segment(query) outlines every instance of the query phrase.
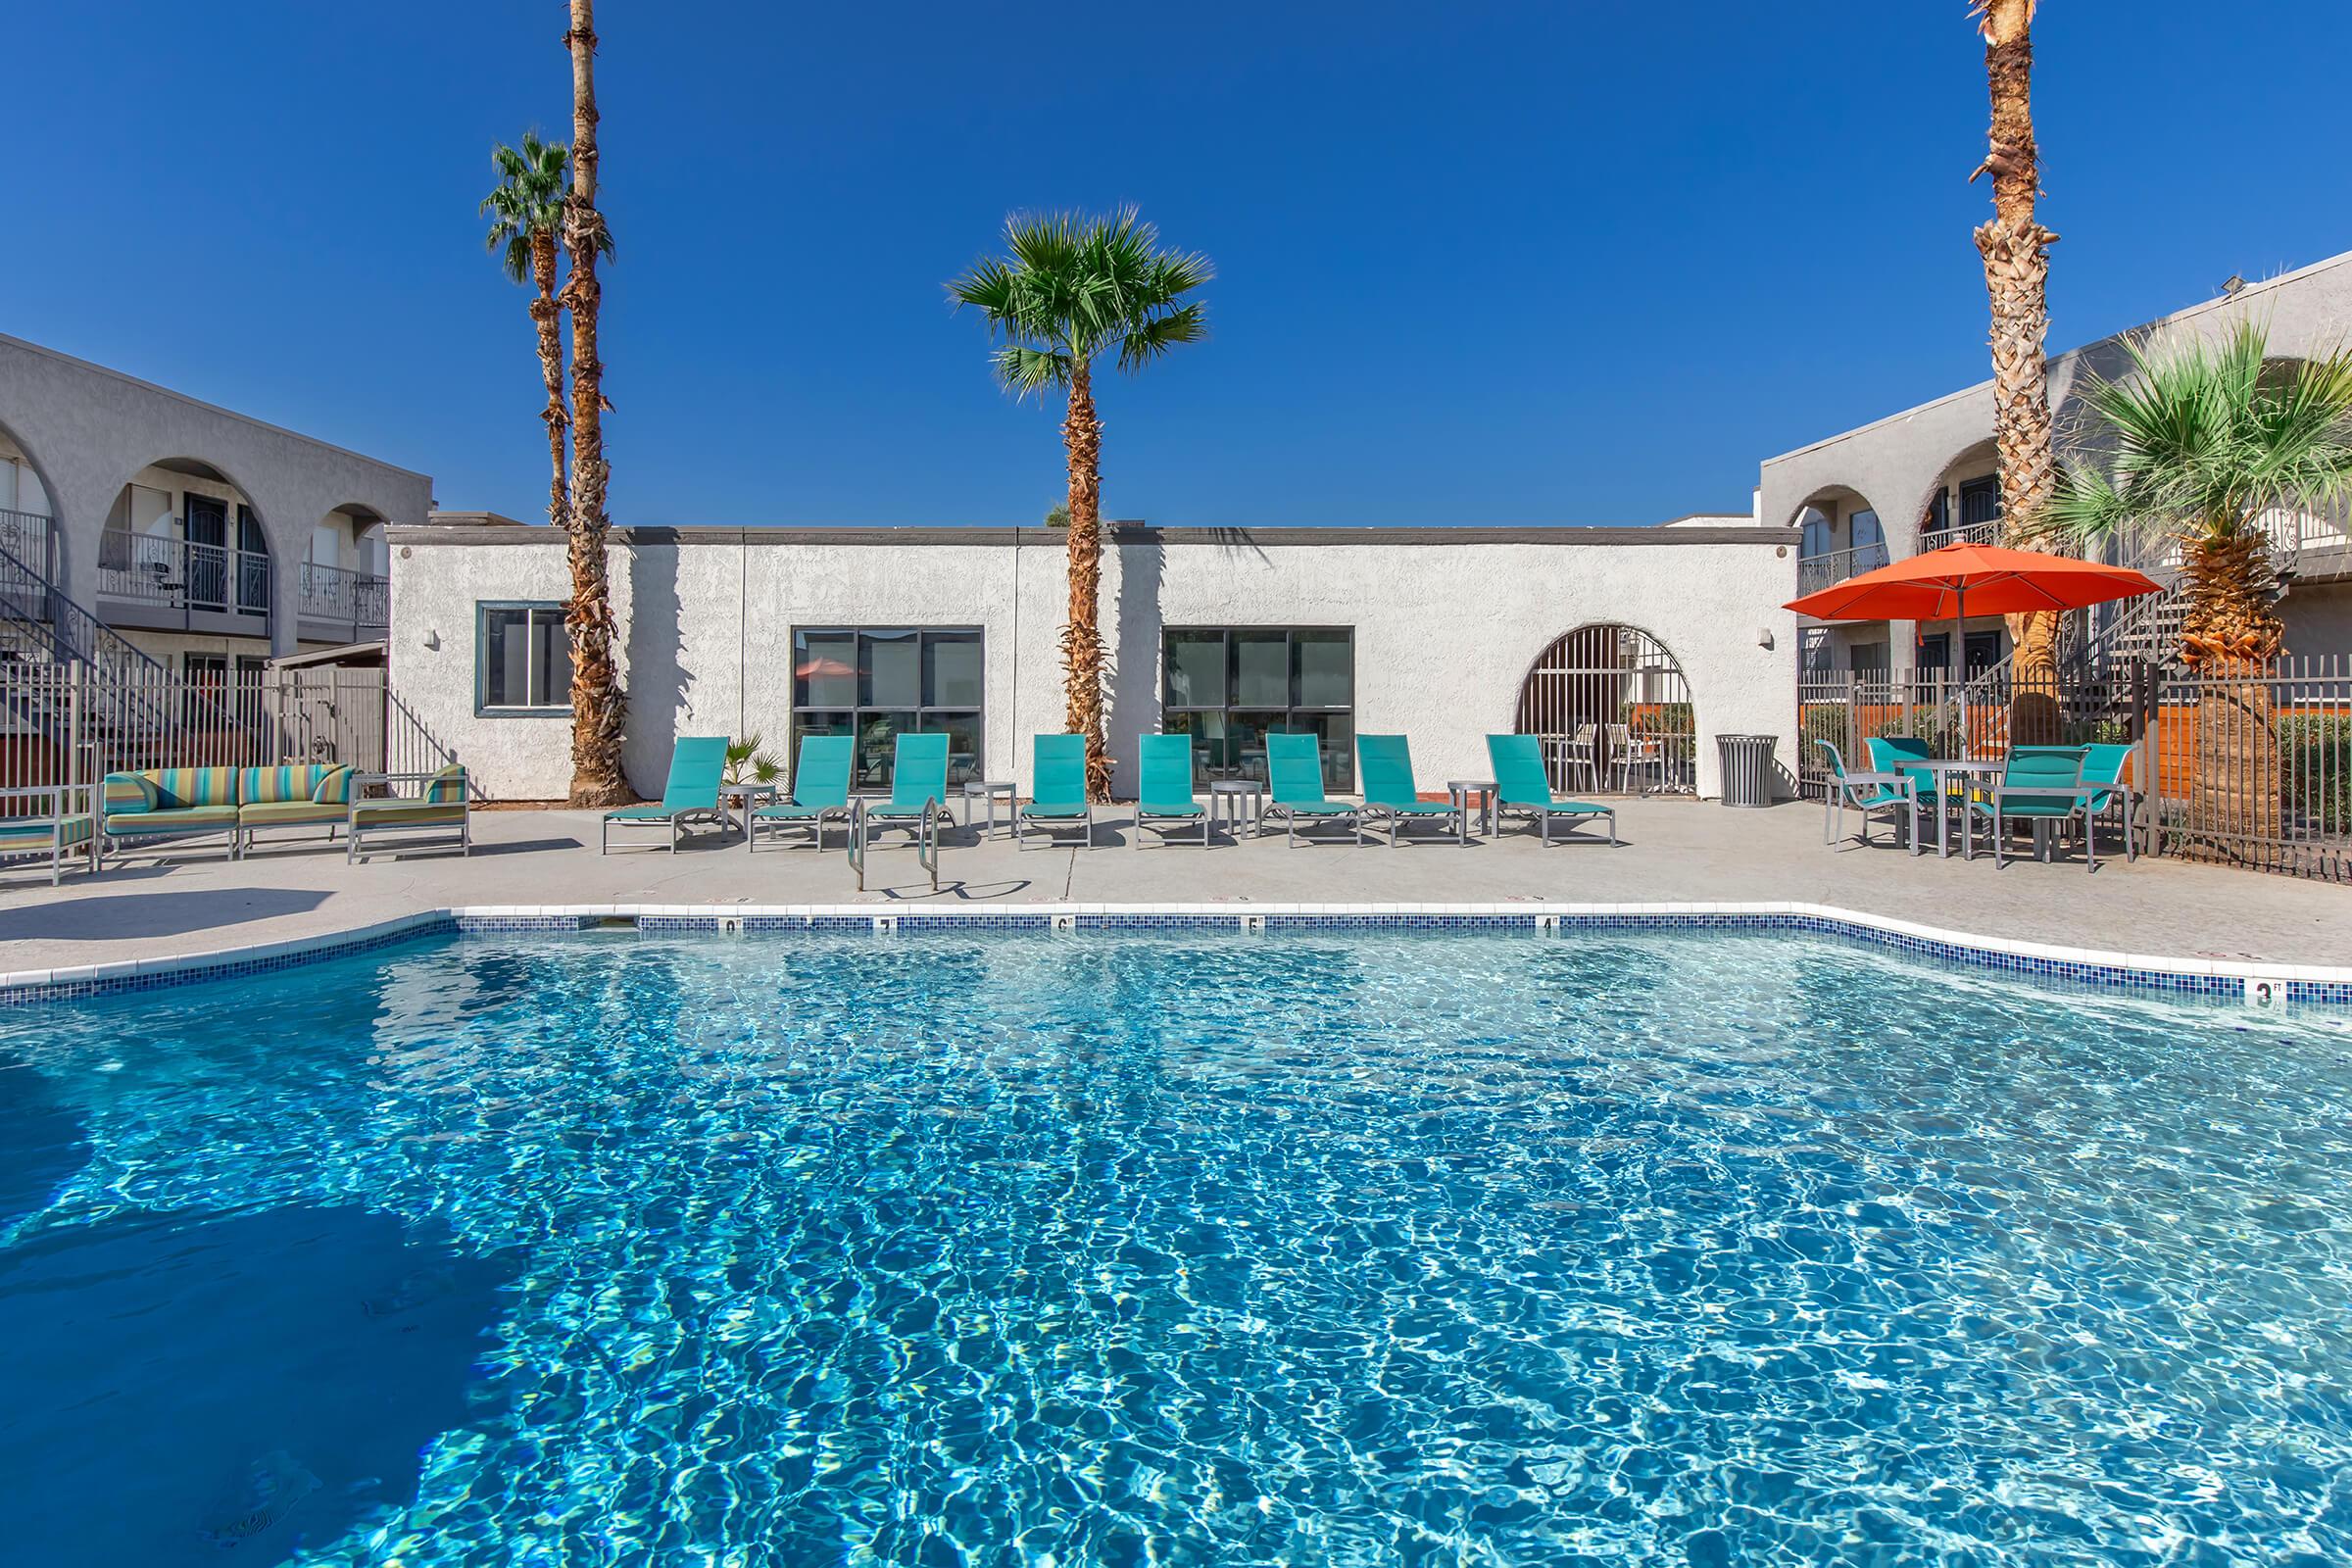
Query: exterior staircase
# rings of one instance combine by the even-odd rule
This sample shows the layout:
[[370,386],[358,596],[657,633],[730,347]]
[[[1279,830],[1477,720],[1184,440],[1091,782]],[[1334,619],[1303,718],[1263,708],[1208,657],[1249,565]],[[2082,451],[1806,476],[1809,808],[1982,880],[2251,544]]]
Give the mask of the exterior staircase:
[[[74,739],[72,696],[77,687],[83,703],[78,737],[110,768],[175,763],[188,736],[211,737],[211,749],[226,755],[268,755],[257,715],[239,715],[217,690],[189,682],[104,624],[17,553],[0,544],[0,728],[18,751],[45,746],[50,757],[64,757]],[[14,772],[47,771],[29,759],[20,759]],[[79,682],[70,677],[76,665],[84,672]]]

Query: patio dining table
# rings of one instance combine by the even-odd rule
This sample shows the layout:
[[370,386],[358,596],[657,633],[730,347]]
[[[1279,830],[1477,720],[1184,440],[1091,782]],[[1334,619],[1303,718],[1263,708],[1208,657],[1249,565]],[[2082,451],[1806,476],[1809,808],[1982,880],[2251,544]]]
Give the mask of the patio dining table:
[[[1935,778],[1937,807],[1937,846],[1939,858],[1949,857],[1949,812],[1946,808],[1950,797],[1950,780],[1957,778],[1964,782],[1974,776],[2001,776],[2005,763],[1996,760],[1933,759],[1920,760],[1904,758],[1894,760],[1894,766],[1906,771],[1915,769],[1929,773]],[[1961,795],[1964,810],[1967,795]]]

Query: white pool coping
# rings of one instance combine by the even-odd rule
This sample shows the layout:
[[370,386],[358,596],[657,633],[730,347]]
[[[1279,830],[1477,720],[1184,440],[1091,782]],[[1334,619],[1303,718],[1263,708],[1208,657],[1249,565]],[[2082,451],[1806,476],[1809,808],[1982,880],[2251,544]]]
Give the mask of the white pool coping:
[[979,928],[1080,928],[1084,922],[1163,920],[1247,933],[1267,923],[1521,922],[1532,928],[1605,927],[1613,923],[1770,928],[1777,921],[1796,919],[1887,947],[2025,973],[2118,988],[2188,992],[2263,1005],[2293,1001],[2352,1007],[2352,967],[2122,953],[2030,942],[1944,928],[1833,906],[1801,902],[1585,903],[1527,899],[1501,902],[1385,904],[1271,903],[1060,903],[966,909],[887,907],[863,904],[599,904],[453,906],[303,938],[138,959],[0,973],[0,1004],[37,1004],[182,983],[293,964],[361,947],[378,946],[428,930],[490,932],[582,921],[710,922],[723,932],[740,922],[841,923],[881,933],[967,924]]

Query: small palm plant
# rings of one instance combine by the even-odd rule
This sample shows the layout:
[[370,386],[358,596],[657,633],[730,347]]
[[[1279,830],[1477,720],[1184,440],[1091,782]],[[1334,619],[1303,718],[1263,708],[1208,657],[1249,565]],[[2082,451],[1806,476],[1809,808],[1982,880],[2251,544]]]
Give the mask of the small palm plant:
[[[2129,344],[2130,376],[2093,379],[2081,397],[2094,432],[2112,446],[2102,465],[2071,462],[2060,470],[2053,498],[2038,519],[2043,532],[2088,547],[2123,539],[2178,549],[2183,609],[2179,657],[2202,678],[2189,820],[2227,836],[2276,834],[2281,804],[2278,738],[2271,687],[2259,677],[2283,645],[2278,577],[2270,551],[2270,518],[2339,512],[2352,498],[2352,350],[2282,364],[2269,363],[2265,330],[2243,322],[2215,343],[2196,341],[2159,353],[2143,340]],[[2191,852],[2211,851],[2192,834]]]
[[2179,545],[2184,614],[2180,658],[2205,673],[2240,673],[2280,652],[2283,638],[2267,518],[2275,514],[2333,512],[2352,500],[2352,351],[2273,366],[2262,327],[2243,322],[2216,343],[2194,342],[2158,354],[2144,339],[2127,345],[2132,373],[2121,379],[2094,378],[2080,398],[2093,430],[2113,443],[2105,465],[2069,462],[2040,519],[2041,531],[2086,547],[2117,540]]
[[725,751],[722,780],[727,789],[737,788],[748,782],[775,784],[782,774],[781,762],[772,755],[762,750],[762,738],[754,733],[744,737],[730,740]]
[[1100,420],[1096,417],[1092,378],[1095,361],[1110,353],[1124,371],[1136,372],[1179,345],[1200,341],[1207,334],[1204,307],[1187,297],[1215,276],[1207,258],[1161,248],[1157,231],[1129,208],[1104,217],[1016,214],[1005,222],[1006,256],[985,259],[947,286],[952,303],[980,310],[998,346],[991,360],[999,379],[1015,396],[1066,393],[1067,540],[1070,613],[1063,639],[1067,723],[1086,739],[1088,795],[1098,801],[1108,797],[1109,763],[1102,731],[1102,645],[1100,628]]

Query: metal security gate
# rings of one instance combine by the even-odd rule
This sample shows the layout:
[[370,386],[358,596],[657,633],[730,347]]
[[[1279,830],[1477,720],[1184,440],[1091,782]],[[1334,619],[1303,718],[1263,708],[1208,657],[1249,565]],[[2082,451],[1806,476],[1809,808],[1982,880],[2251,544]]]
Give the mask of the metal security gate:
[[1672,653],[1648,634],[1632,626],[1604,624],[1582,627],[1546,647],[1522,684],[1516,718],[1518,732],[1538,735],[1552,787],[1568,793],[1695,792],[1696,728],[1688,684]]

